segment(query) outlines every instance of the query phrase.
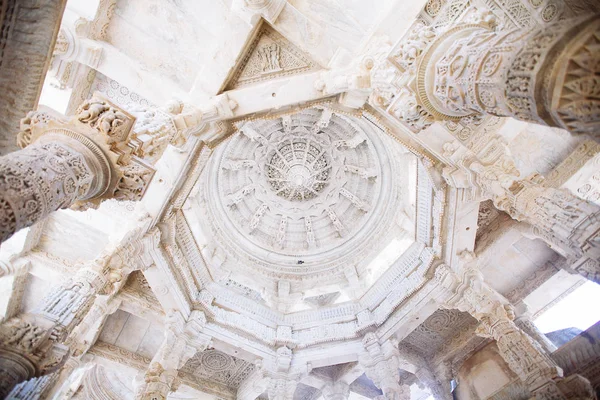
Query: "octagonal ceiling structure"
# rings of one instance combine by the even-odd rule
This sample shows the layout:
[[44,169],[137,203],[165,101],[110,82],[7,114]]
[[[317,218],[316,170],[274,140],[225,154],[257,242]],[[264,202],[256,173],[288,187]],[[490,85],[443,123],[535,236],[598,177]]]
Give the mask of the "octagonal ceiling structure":
[[209,319],[209,328],[264,353],[270,346],[285,345],[298,348],[361,337],[366,330],[394,324],[410,312],[412,303],[423,301],[436,285],[429,270],[441,253],[440,236],[446,191],[435,187],[427,166],[431,164],[427,157],[397,140],[371,112],[362,109],[350,112],[336,107],[334,103],[322,103],[284,113],[233,122],[229,137],[215,146],[204,146],[193,155],[194,160],[180,189],[172,200],[173,207],[161,225],[164,264],[191,307],[203,310]]
[[401,217],[414,222],[414,187],[410,188],[410,177],[415,175],[416,157],[389,138],[377,133],[380,129],[365,117],[335,112],[328,108],[317,107],[274,118],[240,122],[236,133],[216,150],[201,179],[198,206],[205,218],[199,218],[211,249],[221,252],[226,262],[219,267],[247,277],[245,281],[258,290],[271,286],[263,280],[289,280],[294,282],[295,289],[304,291],[318,280],[320,285],[336,282],[346,267],[353,267],[370,257],[374,250],[379,251],[385,237],[403,238],[406,247],[414,241],[414,224],[397,221]]

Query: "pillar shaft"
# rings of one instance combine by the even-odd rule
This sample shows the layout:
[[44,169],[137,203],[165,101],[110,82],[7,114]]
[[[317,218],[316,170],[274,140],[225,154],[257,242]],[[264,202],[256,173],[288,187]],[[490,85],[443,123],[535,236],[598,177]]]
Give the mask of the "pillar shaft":
[[563,128],[573,133],[598,135],[600,124],[600,82],[597,76],[600,57],[596,49],[600,43],[600,16],[575,20],[563,21],[533,31],[496,29],[492,24],[481,21],[452,28],[438,38],[424,56],[423,70],[418,71],[419,94],[423,103],[433,115],[440,119],[455,119],[477,113],[511,117],[530,122]]
[[298,384],[296,380],[285,377],[277,378],[279,377],[271,377],[267,389],[268,400],[292,400],[296,389]]
[[115,312],[121,302],[114,300],[114,297],[108,296],[96,296],[94,303],[81,321],[68,336],[64,343],[69,346],[73,357],[80,357],[87,352],[94,343],[109,315]]
[[143,377],[143,381],[136,384],[135,400],[166,400],[171,391],[176,391],[179,384],[178,371],[198,351],[204,351],[208,346],[210,339],[200,334],[206,323],[205,315],[201,312],[195,310],[186,322],[178,312],[174,312],[168,316],[168,326],[165,333],[165,337],[161,346],[153,358],[149,367]]
[[450,389],[450,380],[445,381],[435,376],[433,372],[427,368],[420,368],[415,374],[421,383],[428,387],[431,393],[436,400],[452,400],[452,395]]
[[155,171],[147,161],[156,162],[166,147],[158,144],[169,141],[169,136],[154,140],[153,135],[163,134],[162,131],[144,132],[141,139],[133,130],[136,118],[118,108],[96,93],[93,98],[84,102],[70,120],[65,121],[64,117],[50,111],[31,112],[21,122],[21,129],[17,141],[23,149],[0,158],[0,241],[4,241],[19,229],[31,225],[56,210],[69,207],[84,209],[97,206],[106,199],[129,200],[140,200],[151,180]]
[[383,391],[385,398],[389,400],[410,400],[410,388],[406,385],[400,383],[399,378],[400,360],[399,356],[398,343],[387,339],[382,344],[374,333],[368,333],[363,339],[364,352],[359,357],[359,362],[361,366],[365,371],[366,376],[374,383],[376,387]]
[[107,164],[102,162],[90,149],[78,143],[77,140],[63,135],[48,135],[45,139],[26,148],[0,158],[0,241],[4,241],[16,231],[33,224],[58,209],[68,207],[77,200],[82,200],[95,196],[105,188],[97,178],[103,167],[107,168]]
[[496,312],[477,315],[481,323],[477,331],[478,335],[495,339],[502,356],[509,366],[529,387],[532,391],[537,389],[563,374],[560,369],[545,353],[539,345],[524,332],[518,328],[506,313],[505,309],[500,305]]
[[[468,312],[481,322],[475,334],[494,339],[498,346],[501,355],[511,369],[528,387],[538,400],[553,400],[566,399],[565,391],[570,390],[570,385],[567,381],[562,379],[562,370],[544,351],[538,343],[517,327],[514,321],[514,309],[502,297],[486,284],[478,271],[469,266],[464,267],[460,277],[443,265],[436,270],[436,278],[441,285],[450,291],[446,307],[459,309],[464,312]],[[586,396],[580,399],[592,399]]]

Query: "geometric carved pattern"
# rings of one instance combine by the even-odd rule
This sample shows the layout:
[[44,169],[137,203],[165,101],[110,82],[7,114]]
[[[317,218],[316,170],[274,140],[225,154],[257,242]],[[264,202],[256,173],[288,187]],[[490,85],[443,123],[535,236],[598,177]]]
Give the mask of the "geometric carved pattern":
[[203,352],[199,352],[187,362],[181,370],[182,372],[200,377],[226,386],[234,389],[238,388],[240,384],[255,368],[253,364],[248,362],[226,354],[217,350],[207,350]]
[[435,356],[439,353],[446,351],[448,346],[452,340],[459,337],[465,332],[470,330],[474,331],[478,323],[470,314],[453,309],[440,309],[436,311],[404,339],[403,343],[411,345],[418,349],[422,355],[428,358]]
[[[274,271],[307,273],[311,270],[329,270],[333,274],[332,264],[345,267],[354,261],[343,262],[343,258],[351,259],[356,251],[371,249],[365,243],[390,230],[400,207],[399,184],[402,172],[392,173],[405,164],[384,162],[391,146],[386,146],[379,127],[367,119],[368,114],[350,115],[319,104],[288,115],[237,122],[238,132],[216,150],[201,180],[203,195],[199,202],[206,216],[201,223],[214,235],[211,239],[227,255],[227,262],[237,262],[251,268],[257,266],[262,272],[267,268]],[[320,258],[325,252],[329,252],[327,265]],[[366,229],[373,229],[367,236]],[[360,241],[360,246],[351,245]]]
[[98,72],[97,71],[95,79],[89,92],[91,94],[97,91],[103,94],[114,103],[128,110],[142,107],[143,108],[154,107],[149,101],[118,82],[103,75]]

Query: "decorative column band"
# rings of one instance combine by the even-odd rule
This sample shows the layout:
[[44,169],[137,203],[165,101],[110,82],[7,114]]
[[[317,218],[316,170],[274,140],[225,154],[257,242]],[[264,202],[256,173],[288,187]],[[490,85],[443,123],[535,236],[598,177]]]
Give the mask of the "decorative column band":
[[562,21],[533,31],[519,29],[501,30],[496,27],[494,18],[457,26],[438,36],[425,50],[416,69],[416,92],[418,103],[435,119],[458,119],[475,114],[487,114],[513,117],[521,120],[563,128],[573,133],[598,135],[600,128],[600,82],[597,76],[600,63],[600,55],[597,49],[600,44],[600,14],[583,19]]
[[87,139],[78,133],[63,129],[58,129],[49,133],[31,146],[0,158],[0,241],[4,241],[18,230],[31,225],[54,211],[71,206],[75,201],[89,199],[100,195],[107,189],[110,176],[110,169],[108,161],[100,149]]
[[155,171],[149,163],[157,161],[176,132],[170,125],[156,127],[152,131],[145,126],[139,137],[133,130],[136,120],[134,116],[110,103],[99,94],[95,94],[91,99],[84,102],[70,120],[65,121],[63,116],[44,110],[31,112],[21,122],[21,131],[17,136],[17,144],[24,149],[10,154],[0,159],[0,240],[4,241],[19,229],[29,226],[56,210],[63,208],[85,209],[97,206],[106,199],[137,201],[141,199],[153,177]]

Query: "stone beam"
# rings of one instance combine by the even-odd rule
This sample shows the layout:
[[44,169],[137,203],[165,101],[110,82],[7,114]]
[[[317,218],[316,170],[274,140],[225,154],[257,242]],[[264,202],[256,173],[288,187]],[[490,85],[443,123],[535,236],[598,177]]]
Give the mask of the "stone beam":
[[228,97],[237,103],[237,107],[234,111],[234,118],[238,118],[257,113],[266,112],[283,108],[320,99],[324,97],[320,91],[316,89],[315,85],[320,79],[320,72],[315,72],[310,74],[293,76],[289,78],[266,82],[249,87],[232,90],[227,92]]

